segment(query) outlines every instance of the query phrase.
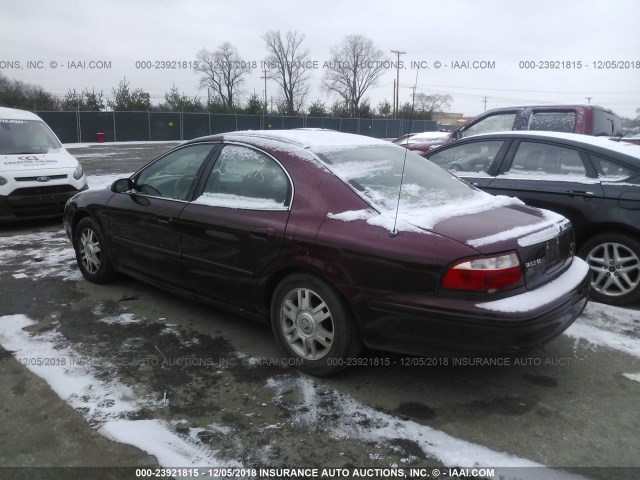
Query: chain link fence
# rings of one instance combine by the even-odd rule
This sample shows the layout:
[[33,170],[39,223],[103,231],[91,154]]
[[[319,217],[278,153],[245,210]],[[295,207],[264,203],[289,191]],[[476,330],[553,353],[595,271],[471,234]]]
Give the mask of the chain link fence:
[[437,130],[437,122],[429,120],[385,119],[319,117],[260,115],[164,112],[83,112],[37,111],[36,113],[49,125],[63,143],[80,143],[102,141],[110,142],[119,141],[180,141],[213,134],[242,130],[272,130],[303,128],[322,128],[380,138],[395,138],[408,133],[431,131]]

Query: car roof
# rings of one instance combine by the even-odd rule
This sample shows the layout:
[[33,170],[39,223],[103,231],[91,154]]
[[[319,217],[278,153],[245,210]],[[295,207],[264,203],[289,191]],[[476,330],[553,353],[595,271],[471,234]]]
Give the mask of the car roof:
[[504,107],[500,107],[489,110],[477,116],[483,116],[487,113],[499,112],[502,111],[516,110],[529,109],[527,110],[536,109],[573,109],[578,108],[600,110],[604,111],[608,113],[614,113],[610,110],[605,108],[598,105],[588,104],[541,104],[537,105],[520,105]]
[[640,160],[640,146],[627,142],[620,142],[618,138],[600,137],[571,133],[543,131],[533,131],[520,130],[512,131],[494,132],[469,136],[457,141],[452,144],[447,144],[447,146],[454,145],[462,141],[467,141],[495,138],[523,139],[555,141],[576,147],[581,147],[605,155],[613,152]]
[[29,111],[10,108],[4,107],[0,107],[0,119],[25,120],[41,120],[41,118],[35,114]]
[[271,140],[279,141],[294,145],[303,148],[310,148],[310,149],[335,146],[341,147],[346,146],[360,146],[381,145],[388,146],[389,142],[376,138],[324,129],[295,129],[291,130],[256,130],[238,131],[220,134],[210,137],[203,137],[192,141],[201,141],[209,139],[217,139],[241,141]]
[[428,131],[430,132],[424,132],[416,134],[412,137],[413,139],[430,138],[445,138],[449,136],[450,136],[450,132],[432,131]]

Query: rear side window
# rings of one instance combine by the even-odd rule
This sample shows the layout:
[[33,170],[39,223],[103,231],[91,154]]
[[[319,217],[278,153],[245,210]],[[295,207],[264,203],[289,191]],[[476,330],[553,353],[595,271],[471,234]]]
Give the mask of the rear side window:
[[513,129],[516,116],[516,112],[510,113],[501,113],[484,118],[467,128],[461,131],[461,134],[466,137],[483,133],[488,133],[500,131],[509,131]]
[[635,172],[631,169],[601,157],[593,156],[591,158],[600,178],[607,181],[616,181],[623,180],[631,176]]
[[521,142],[515,155],[510,170],[506,174],[526,177],[533,176],[543,176],[545,180],[563,180],[570,181],[576,177],[586,178],[587,172],[584,163],[578,152],[569,148],[552,145],[533,142]]
[[550,131],[571,133],[575,131],[576,116],[576,112],[541,112],[535,111],[531,113],[529,120],[528,130],[543,131]]
[[226,145],[220,154],[207,180],[203,193],[195,202],[212,206],[258,210],[274,210],[286,209],[290,203],[291,189],[287,175],[276,161],[264,153],[240,145]]
[[487,173],[504,142],[502,141],[482,141],[459,145],[449,148],[444,151],[428,156],[430,160],[445,169],[454,173],[459,172]]

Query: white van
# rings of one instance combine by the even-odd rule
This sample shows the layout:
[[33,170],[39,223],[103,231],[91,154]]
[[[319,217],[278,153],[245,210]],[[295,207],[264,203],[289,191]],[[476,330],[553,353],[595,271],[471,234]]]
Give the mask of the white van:
[[0,222],[32,218],[61,217],[67,199],[79,192],[87,189],[86,177],[77,159],[67,152],[56,136],[41,118],[28,111],[0,107]]

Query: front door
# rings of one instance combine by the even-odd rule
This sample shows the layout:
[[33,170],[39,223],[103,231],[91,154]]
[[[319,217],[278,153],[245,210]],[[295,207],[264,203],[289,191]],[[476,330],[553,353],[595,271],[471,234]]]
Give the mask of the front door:
[[105,212],[105,218],[112,237],[113,258],[120,266],[134,274],[140,274],[163,283],[178,283],[182,281],[180,256],[181,250],[181,236],[178,223],[179,217],[195,187],[197,179],[216,144],[194,144],[172,151],[144,168],[133,177],[135,189],[122,193],[116,193],[111,199]]

